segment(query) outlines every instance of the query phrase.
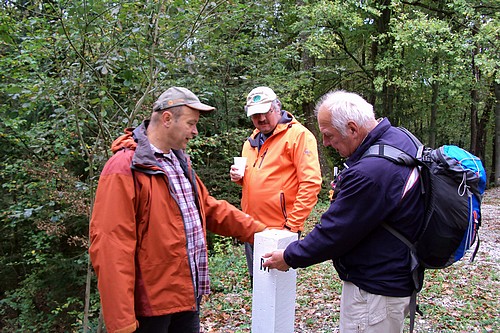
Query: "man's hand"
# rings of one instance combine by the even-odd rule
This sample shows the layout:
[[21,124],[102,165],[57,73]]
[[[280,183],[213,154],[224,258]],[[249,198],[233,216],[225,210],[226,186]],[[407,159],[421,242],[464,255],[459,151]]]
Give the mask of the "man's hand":
[[232,165],[230,171],[230,173],[231,181],[236,182],[237,182],[243,178],[239,172],[238,171],[238,167],[237,169],[236,165]]
[[284,250],[276,250],[271,253],[267,253],[263,255],[263,258],[269,258],[263,263],[263,267],[269,268],[272,269],[277,269],[281,271],[287,271],[291,267],[285,262],[284,257]]

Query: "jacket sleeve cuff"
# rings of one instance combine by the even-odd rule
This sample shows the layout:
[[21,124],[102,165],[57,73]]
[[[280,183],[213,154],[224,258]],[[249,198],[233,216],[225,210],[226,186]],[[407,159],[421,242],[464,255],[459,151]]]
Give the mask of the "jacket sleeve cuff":
[[287,265],[294,269],[298,268],[296,267],[295,267],[291,264],[290,260],[291,261],[287,254],[287,250],[285,248],[283,255],[283,259]]

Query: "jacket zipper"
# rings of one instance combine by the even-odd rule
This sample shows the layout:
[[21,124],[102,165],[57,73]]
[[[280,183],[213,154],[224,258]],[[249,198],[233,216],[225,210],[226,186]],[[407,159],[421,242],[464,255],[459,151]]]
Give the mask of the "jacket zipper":
[[260,169],[262,165],[265,157],[267,153],[268,149],[267,148],[263,154],[262,153],[260,164],[259,162],[259,167]]
[[[186,230],[186,225],[185,220],[181,213],[184,228],[184,232],[186,236],[186,251],[188,259],[188,264],[190,272],[193,288],[194,294],[195,306],[193,310],[198,310],[198,301],[197,303],[198,296],[198,292],[197,277],[193,275],[193,268],[191,262],[195,265],[194,269],[195,273],[197,272],[196,261],[191,256],[189,250],[188,242],[189,242]],[[178,206],[179,210],[181,210],[179,202],[174,190],[170,185],[170,181],[168,179],[168,175],[164,173],[169,190],[172,197]],[[195,201],[197,198],[197,193],[198,192],[194,191]],[[191,181],[190,182],[192,186],[194,186]]]
[[286,224],[288,220],[287,215],[286,206],[286,202],[285,195],[282,191],[280,194],[280,203],[282,212],[284,219],[284,227],[289,229],[289,228]]

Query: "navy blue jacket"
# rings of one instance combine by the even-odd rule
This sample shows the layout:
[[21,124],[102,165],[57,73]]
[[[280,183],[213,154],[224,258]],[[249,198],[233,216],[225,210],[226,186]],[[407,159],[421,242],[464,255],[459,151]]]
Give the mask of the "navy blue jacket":
[[406,187],[414,168],[396,164],[381,157],[368,157],[360,159],[364,152],[373,144],[389,144],[415,156],[416,148],[409,138],[400,130],[392,126],[387,119],[383,119],[368,135],[363,142],[349,158],[346,162],[347,168],[343,170],[339,176],[338,188],[339,192],[327,211],[322,215],[320,223],[302,240],[289,244],[284,253],[284,258],[287,264],[294,268],[305,267],[327,260],[332,259],[339,276],[343,280],[352,282],[360,288],[374,294],[397,297],[410,296],[414,288],[410,268],[410,256],[408,247],[400,240],[382,227],[381,223],[386,222],[414,243],[422,227],[424,215],[424,203],[419,182],[415,181],[411,187]]

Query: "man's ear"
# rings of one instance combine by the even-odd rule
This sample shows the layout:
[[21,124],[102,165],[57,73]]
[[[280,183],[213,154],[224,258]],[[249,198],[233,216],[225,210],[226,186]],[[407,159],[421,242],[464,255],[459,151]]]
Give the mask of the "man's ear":
[[354,122],[353,121],[349,121],[347,125],[347,134],[351,136],[355,136],[359,134],[359,130],[360,130],[358,125]]
[[171,121],[173,116],[171,112],[167,110],[162,113],[162,120],[164,123],[167,122]]

